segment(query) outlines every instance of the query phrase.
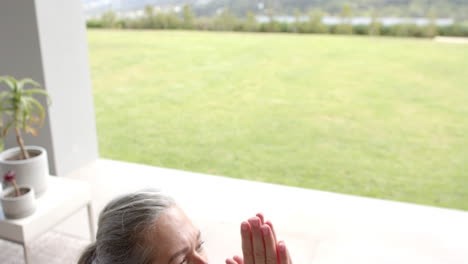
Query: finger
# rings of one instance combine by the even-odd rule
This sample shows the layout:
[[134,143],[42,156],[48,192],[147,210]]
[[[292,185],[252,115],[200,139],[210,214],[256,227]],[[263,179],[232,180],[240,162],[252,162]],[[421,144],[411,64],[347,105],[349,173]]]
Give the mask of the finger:
[[276,244],[274,240],[273,234],[269,226],[267,225],[263,225],[262,228],[263,237],[265,245],[266,259],[266,264],[277,264],[277,255]]
[[274,238],[275,244],[277,244],[277,240],[278,242],[275,230],[271,221],[267,221],[266,224],[267,225],[269,226],[273,234]]
[[242,258],[238,256],[234,256],[234,260],[238,263],[236,264],[243,264],[244,263]]
[[251,227],[252,233],[252,239],[254,258],[255,264],[265,264],[265,249],[264,245],[263,236],[261,232],[260,220],[258,217],[254,217],[248,220]]
[[232,259],[226,259],[226,264],[239,264],[236,262]]
[[280,264],[292,264],[291,259],[289,255],[288,249],[287,248],[283,240],[278,243],[278,248],[279,254]]
[[249,223],[244,221],[241,225],[241,229],[242,247],[244,263],[247,264],[255,264],[254,260],[253,249],[252,241],[251,228]]
[[261,223],[261,226],[263,226],[264,222],[265,224],[264,219],[265,219],[263,214],[262,213],[259,213],[255,215],[260,219]]

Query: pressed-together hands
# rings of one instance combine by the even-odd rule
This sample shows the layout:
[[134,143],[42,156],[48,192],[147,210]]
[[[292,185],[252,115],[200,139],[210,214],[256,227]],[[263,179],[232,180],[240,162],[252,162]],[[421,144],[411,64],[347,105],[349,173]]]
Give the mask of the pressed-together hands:
[[243,258],[238,256],[226,260],[226,264],[292,264],[288,249],[283,241],[278,241],[272,224],[270,221],[265,221],[263,214],[257,214],[256,216],[241,224],[242,249],[243,253]]

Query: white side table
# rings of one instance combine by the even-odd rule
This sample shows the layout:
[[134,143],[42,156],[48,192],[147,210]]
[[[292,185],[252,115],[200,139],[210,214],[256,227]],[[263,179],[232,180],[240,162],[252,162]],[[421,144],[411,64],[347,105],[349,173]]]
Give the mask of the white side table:
[[22,219],[14,220],[6,220],[0,209],[0,239],[7,240],[22,245],[24,250],[25,263],[30,263],[30,256],[28,252],[27,244],[40,235],[53,228],[58,224],[87,206],[89,228],[92,242],[95,237],[93,221],[93,215],[91,201],[91,192],[88,184],[80,181],[50,176],[49,179],[49,185],[48,189],[41,197],[37,199],[37,208],[33,215]]

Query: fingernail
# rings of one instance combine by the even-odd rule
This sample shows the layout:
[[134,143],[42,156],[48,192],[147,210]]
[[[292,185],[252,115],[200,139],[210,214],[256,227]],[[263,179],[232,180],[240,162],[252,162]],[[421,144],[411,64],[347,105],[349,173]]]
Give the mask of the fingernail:
[[244,221],[241,225],[241,229],[244,231],[246,231],[248,228],[248,224],[245,222]]
[[260,223],[259,222],[259,218],[255,217],[253,218],[252,218],[248,221],[255,227],[259,227]]
[[269,229],[266,227],[262,227],[263,234],[266,236],[269,235]]
[[281,252],[285,252],[285,245],[283,241],[280,241],[279,244],[279,249]]

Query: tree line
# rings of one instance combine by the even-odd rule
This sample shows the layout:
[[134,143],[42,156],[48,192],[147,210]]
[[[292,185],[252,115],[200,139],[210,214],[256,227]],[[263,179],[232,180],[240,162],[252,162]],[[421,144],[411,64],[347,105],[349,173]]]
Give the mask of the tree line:
[[[263,0],[259,1],[247,0],[215,0],[203,5],[193,5],[197,14],[208,16],[214,14],[219,10],[226,7],[239,16],[243,16],[246,12],[251,11],[256,13],[263,12],[267,12],[271,9],[275,11],[281,11],[289,14],[293,13],[294,9],[307,10],[314,8],[320,8],[329,14],[335,15],[339,14],[344,4],[351,3],[356,16],[369,16],[375,10],[379,10],[380,16],[401,17],[424,17],[431,9],[436,10],[440,17],[448,17],[460,20],[468,20],[468,6],[466,0],[352,0],[354,1],[346,0]],[[194,3],[197,1],[183,0],[176,3],[187,2]],[[259,8],[259,3],[262,3],[262,8]]]
[[222,31],[259,32],[275,32],[309,34],[346,34],[384,36],[390,36],[430,38],[437,35],[446,36],[461,36],[468,37],[468,25],[460,23],[446,26],[439,26],[435,24],[436,17],[434,13],[430,12],[427,16],[430,22],[428,25],[422,26],[411,24],[400,24],[389,26],[384,25],[380,23],[376,11],[371,14],[371,23],[367,25],[352,25],[351,20],[353,15],[353,11],[350,5],[343,5],[340,15],[342,23],[334,25],[328,25],[321,23],[325,13],[318,9],[310,11],[307,15],[309,20],[304,21],[300,18],[304,16],[296,9],[294,12],[295,21],[290,23],[275,21],[273,12],[268,12],[269,22],[265,23],[259,23],[254,13],[248,11],[245,16],[240,17],[225,9],[217,15],[212,17],[196,17],[194,13],[189,5],[185,5],[180,13],[157,12],[153,7],[147,6],[144,10],[143,16],[136,18],[118,18],[115,12],[109,11],[105,13],[98,19],[87,20],[87,28],[109,28],[132,29],[172,29]]

